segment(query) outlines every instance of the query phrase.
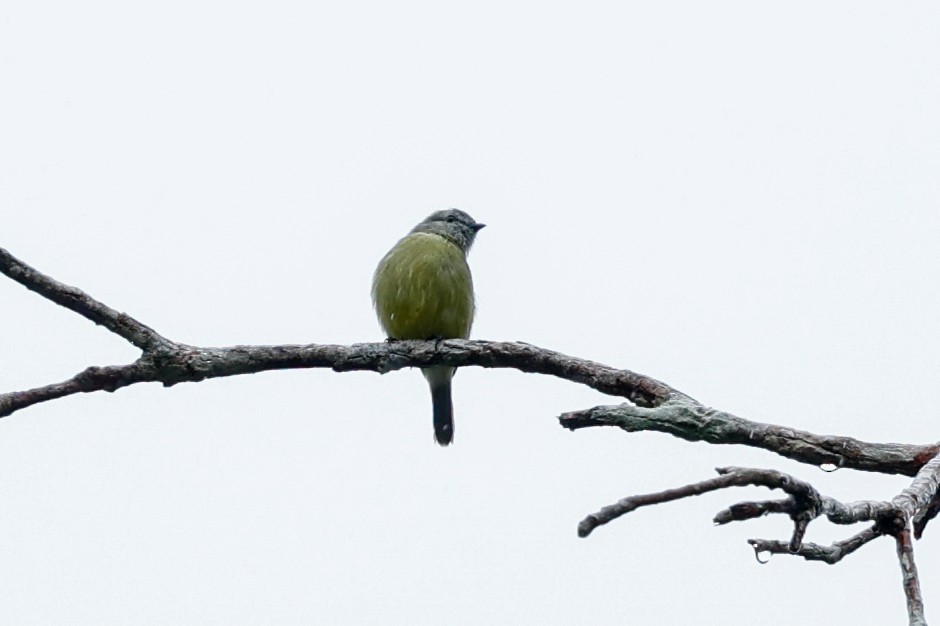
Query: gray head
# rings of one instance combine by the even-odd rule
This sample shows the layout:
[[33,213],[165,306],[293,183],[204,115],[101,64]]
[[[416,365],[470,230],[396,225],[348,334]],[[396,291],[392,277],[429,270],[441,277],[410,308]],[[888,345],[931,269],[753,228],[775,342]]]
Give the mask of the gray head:
[[432,233],[444,237],[458,246],[466,253],[472,246],[476,233],[486,225],[475,222],[473,218],[465,212],[457,209],[437,210],[412,229],[411,233]]

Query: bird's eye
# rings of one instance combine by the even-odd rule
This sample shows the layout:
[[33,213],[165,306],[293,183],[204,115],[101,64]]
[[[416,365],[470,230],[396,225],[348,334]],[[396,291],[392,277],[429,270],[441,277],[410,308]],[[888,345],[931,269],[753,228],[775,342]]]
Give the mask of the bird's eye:
[[447,216],[446,220],[448,223],[452,223],[456,222],[456,217],[452,215],[448,215],[450,216]]

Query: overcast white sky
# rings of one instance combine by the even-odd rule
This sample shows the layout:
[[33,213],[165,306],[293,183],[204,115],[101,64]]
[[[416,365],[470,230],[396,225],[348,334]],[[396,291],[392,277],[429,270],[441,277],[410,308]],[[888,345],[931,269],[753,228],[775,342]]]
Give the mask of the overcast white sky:
[[[527,342],[653,375],[709,404],[749,418],[878,441],[936,441],[940,340],[940,8],[934,2],[699,2],[575,3],[63,2],[9,0],[0,5],[0,247],[177,339],[201,345],[375,341],[383,338],[368,301],[372,268],[395,241],[434,208],[459,207],[487,225],[470,256],[480,303],[474,337]],[[556,414],[618,400],[551,378],[469,368],[455,378],[456,443],[446,450],[432,444],[429,393],[418,372],[336,374],[328,371],[279,372],[163,389],[154,385],[70,398],[22,411],[0,422],[0,622],[12,624],[675,624],[906,623],[893,543],[880,540],[836,567],[777,557],[758,566],[745,539],[789,536],[783,518],[715,528],[710,517],[727,504],[766,493],[738,490],[640,511],[580,540],[574,532],[581,517],[623,496],[709,478],[715,465],[753,465],[790,471],[844,500],[891,498],[908,480],[840,471],[828,474],[753,450],[608,430],[563,431]],[[0,283],[0,392],[63,380],[87,366],[129,362],[137,352],[113,335],[3,279]],[[917,545],[929,616],[940,616],[940,527]],[[807,538],[827,543],[857,531],[816,523]]]

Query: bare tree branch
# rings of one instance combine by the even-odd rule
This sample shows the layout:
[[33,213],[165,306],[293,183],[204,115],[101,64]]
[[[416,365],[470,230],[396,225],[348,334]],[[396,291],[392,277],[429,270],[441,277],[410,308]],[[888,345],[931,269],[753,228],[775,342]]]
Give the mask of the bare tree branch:
[[797,552],[807,523],[823,515],[832,523],[846,525],[873,520],[880,534],[896,534],[907,528],[908,522],[922,509],[930,504],[940,482],[940,455],[930,460],[920,471],[909,486],[890,501],[861,501],[845,503],[821,494],[809,483],[775,470],[733,467],[715,469],[720,476],[696,483],[655,493],[629,496],[586,517],[578,526],[578,535],[585,538],[595,529],[641,507],[659,504],[737,486],[761,486],[784,491],[790,497],[780,500],[737,503],[717,513],[713,521],[719,525],[737,521],[743,521],[774,513],[785,513],[794,520],[796,527],[794,535],[787,547],[789,553]]
[[[751,485],[779,489],[788,494],[786,499],[757,502],[740,502],[721,511],[714,518],[716,525],[752,519],[768,514],[786,513],[795,525],[789,542],[750,538],[756,557],[762,563],[761,554],[787,554],[834,564],[876,538],[886,535],[895,537],[911,625],[925,625],[920,587],[914,560],[910,521],[933,503],[940,481],[940,455],[923,466],[910,485],[890,501],[864,501],[845,503],[820,494],[813,486],[792,476],[773,470],[729,467],[716,469],[721,476],[682,487],[649,494],[631,496],[586,517],[578,526],[579,536],[586,537],[597,527],[644,506],[663,503],[730,487]],[[845,540],[825,546],[802,541],[810,523],[822,515],[835,524],[852,524],[863,521],[875,522],[871,527]]]
[[924,606],[921,594],[918,575],[914,559],[913,546],[909,528],[905,527],[895,535],[898,557],[902,572],[902,582],[907,602],[910,626],[926,626],[927,622],[924,613]]
[[94,299],[81,290],[59,282],[41,273],[13,256],[4,249],[0,248],[0,272],[53,302],[77,313],[117,334],[142,350],[147,350],[167,341],[150,328],[124,313],[120,313]]
[[[703,405],[687,395],[651,377],[521,343],[457,340],[435,341],[396,341],[350,345],[307,345],[200,347],[174,342],[130,316],[112,309],[84,292],[45,275],[0,248],[0,271],[29,289],[119,335],[143,352],[137,360],[130,364],[88,368],[65,381],[31,389],[0,394],[0,418],[32,405],[79,393],[116,390],[136,383],[157,382],[166,385],[273,370],[303,368],[331,368],[336,371],[371,371],[383,373],[407,367],[439,365],[511,368],[525,372],[553,375],[632,402],[561,414],[560,423],[571,430],[595,426],[616,426],[625,431],[659,431],[690,441],[755,446],[804,463],[916,477],[910,486],[889,502],[867,501],[844,503],[822,495],[810,484],[772,469],[720,468],[718,477],[662,492],[627,497],[585,518],[578,526],[579,535],[586,538],[594,529],[636,509],[736,486],[755,485],[785,491],[786,499],[737,503],[717,513],[715,524],[743,521],[769,514],[788,514],[795,526],[788,542],[754,539],[748,541],[757,554],[789,554],[833,564],[880,536],[895,536],[911,624],[926,625],[910,533],[912,519],[917,538],[928,521],[940,511],[940,444],[869,443],[847,437],[819,435],[781,426],[754,422]],[[872,527],[827,547],[802,541],[810,523],[821,515],[838,524],[872,521]]]
[[845,540],[835,542],[829,546],[821,546],[817,544],[805,542],[801,544],[798,550],[792,551],[789,542],[759,539],[749,539],[748,543],[754,548],[755,554],[759,561],[764,562],[760,558],[760,553],[777,554],[787,554],[801,557],[807,560],[821,561],[830,564],[835,564],[876,538],[883,536],[883,532],[875,525]]
[[572,430],[597,426],[616,426],[628,432],[647,431],[658,431],[691,441],[703,441],[715,444],[738,444],[761,448],[800,462],[816,465],[832,464],[837,467],[891,474],[915,475],[920,468],[940,451],[939,444],[917,445],[890,443],[870,443],[847,437],[815,434],[792,428],[750,421],[700,404],[683,396],[673,396],[666,402],[654,407],[646,407],[629,405],[603,406],[563,414],[559,419],[563,426]]
[[[780,489],[789,495],[788,499],[757,502],[744,502],[733,505],[716,514],[713,521],[718,525],[751,519],[773,513],[786,513],[795,523],[794,534],[787,546],[787,551],[793,553],[798,550],[808,523],[820,516],[825,516],[833,523],[844,525],[865,521],[876,521],[883,525],[881,532],[885,533],[898,515],[907,515],[894,502],[862,501],[851,503],[842,503],[828,496],[823,496],[809,483],[775,470],[729,467],[716,469],[720,476],[689,485],[654,493],[627,497],[586,517],[578,526],[579,536],[586,537],[597,527],[644,506],[654,505],[731,487],[744,486],[762,486],[772,489]],[[925,487],[929,485],[929,480],[920,480],[919,484]],[[895,499],[901,498],[915,486],[911,486]],[[934,465],[930,464],[924,468],[934,470]]]
[[892,500],[892,505],[904,513],[905,517],[909,519],[917,517],[919,512],[931,504],[940,487],[940,455],[931,459],[920,469],[911,485]]
[[655,383],[626,370],[617,370],[595,363],[523,344],[456,340],[436,341],[404,341],[358,344],[349,346],[312,344],[308,345],[201,347],[174,343],[164,339],[132,364],[89,368],[66,381],[30,390],[0,394],[0,418],[34,404],[81,392],[112,391],[135,383],[156,382],[169,386],[184,382],[197,382],[207,379],[286,369],[309,368],[331,368],[336,371],[371,371],[384,373],[407,367],[422,367],[436,364],[512,368],[525,372],[550,374],[589,386],[607,394],[616,390],[644,401],[655,401]]
[[[720,476],[685,486],[654,493],[626,497],[613,505],[603,508],[598,512],[587,516],[578,526],[579,537],[586,537],[595,529],[639,508],[685,498],[735,486],[763,486],[773,489],[781,489],[802,501],[817,501],[819,497],[814,488],[809,484],[777,471],[745,468],[717,468]],[[778,501],[766,507],[767,511],[779,505],[777,512],[795,513],[796,509],[788,499],[785,504]],[[725,510],[714,517],[715,524],[722,524],[732,521]]]
[[913,519],[913,526],[915,539],[920,539],[927,524],[940,513],[940,492],[934,494],[932,499],[928,506],[920,510]]
[[354,344],[350,346],[318,345],[199,347],[173,342],[125,313],[120,313],[80,290],[54,280],[0,249],[0,271],[33,291],[114,332],[144,351],[135,363],[89,368],[68,380],[33,389],[0,394],[0,418],[35,404],[78,393],[116,390],[135,383],[158,382],[166,386],[213,378],[293,368],[331,368],[338,372],[359,370],[383,373],[407,367],[422,367],[435,364],[517,369],[524,372],[550,375],[585,385],[606,394],[623,397],[633,403],[562,414],[560,423],[571,429],[600,425],[615,425],[627,431],[651,430],[665,432],[687,440],[758,447],[801,462],[889,473],[913,475],[940,450],[940,444],[919,445],[863,442],[847,437],[822,436],[793,429],[750,421],[703,406],[686,395],[651,377],[521,343],[454,340]]
[[138,382],[152,381],[153,379],[136,362],[130,365],[105,367],[90,367],[71,378],[65,381],[22,391],[0,394],[0,417],[5,417],[17,411],[42,402],[53,400],[78,393],[84,393],[96,391],[114,391],[119,388]]

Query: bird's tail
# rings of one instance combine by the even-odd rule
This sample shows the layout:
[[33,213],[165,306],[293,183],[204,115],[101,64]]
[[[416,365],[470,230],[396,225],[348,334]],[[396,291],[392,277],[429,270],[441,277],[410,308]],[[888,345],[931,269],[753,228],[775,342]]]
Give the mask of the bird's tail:
[[423,372],[429,383],[431,388],[433,411],[433,423],[436,442],[443,447],[452,443],[454,431],[453,410],[451,391],[451,379],[453,375],[453,368],[447,367],[426,368]]

